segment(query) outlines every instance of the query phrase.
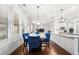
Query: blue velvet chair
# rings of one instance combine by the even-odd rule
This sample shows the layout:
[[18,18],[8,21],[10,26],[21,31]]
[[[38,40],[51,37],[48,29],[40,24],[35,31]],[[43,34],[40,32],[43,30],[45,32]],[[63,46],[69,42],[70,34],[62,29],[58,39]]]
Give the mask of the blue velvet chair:
[[28,39],[29,47],[29,51],[31,51],[33,49],[41,47],[40,46],[40,36],[36,36],[34,37],[28,36],[29,41]]
[[23,33],[22,36],[23,36],[24,44],[23,51],[26,46],[27,48],[28,38],[29,33]]
[[35,34],[39,34],[39,32],[35,32]]
[[45,33],[45,35],[46,37],[44,41],[47,43],[49,43],[50,37],[50,33]]
[[47,44],[50,49],[49,42],[50,44],[50,35],[52,35],[48,32],[46,33],[45,34],[46,38],[42,41],[41,40],[41,44]]

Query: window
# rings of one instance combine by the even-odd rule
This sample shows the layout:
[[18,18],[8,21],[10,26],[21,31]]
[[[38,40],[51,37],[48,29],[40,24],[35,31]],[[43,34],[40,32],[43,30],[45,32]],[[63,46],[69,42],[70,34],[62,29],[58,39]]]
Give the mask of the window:
[[2,39],[6,39],[7,37],[7,20],[1,17],[0,18],[0,41]]
[[22,22],[22,33],[24,33],[24,24]]
[[8,26],[7,14],[7,9],[4,9],[6,8],[2,5],[0,5],[0,40],[5,39],[9,38],[8,37],[8,27],[7,24]]
[[19,34],[19,17],[17,13],[14,13],[14,34]]

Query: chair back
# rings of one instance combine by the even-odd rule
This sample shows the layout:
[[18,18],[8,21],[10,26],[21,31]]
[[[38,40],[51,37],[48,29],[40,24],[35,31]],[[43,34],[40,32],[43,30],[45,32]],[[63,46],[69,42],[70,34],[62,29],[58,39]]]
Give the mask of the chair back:
[[50,33],[45,33],[46,39],[46,41],[49,41],[50,39]]
[[[28,38],[29,33],[23,33],[22,36],[23,36],[24,42],[26,42]],[[26,39],[26,37],[27,37],[27,38]]]
[[39,48],[40,44],[40,36],[36,36],[34,37],[28,36],[28,37],[29,49],[31,50],[33,48]]
[[39,34],[39,32],[35,32],[35,34]]

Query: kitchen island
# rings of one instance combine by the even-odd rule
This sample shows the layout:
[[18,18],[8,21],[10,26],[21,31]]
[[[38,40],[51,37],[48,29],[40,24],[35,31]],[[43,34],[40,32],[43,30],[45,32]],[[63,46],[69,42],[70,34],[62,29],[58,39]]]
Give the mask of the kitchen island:
[[78,55],[79,53],[79,35],[67,34],[52,34],[52,39],[51,37],[52,41],[53,41],[58,45],[67,51],[71,54],[73,54]]

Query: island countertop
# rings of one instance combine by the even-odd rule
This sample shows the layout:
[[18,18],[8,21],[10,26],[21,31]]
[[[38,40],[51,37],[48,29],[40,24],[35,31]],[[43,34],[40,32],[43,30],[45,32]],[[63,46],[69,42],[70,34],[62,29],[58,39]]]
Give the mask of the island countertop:
[[79,35],[74,34],[76,35],[72,34],[54,34],[57,35],[65,37],[74,38],[79,38]]

